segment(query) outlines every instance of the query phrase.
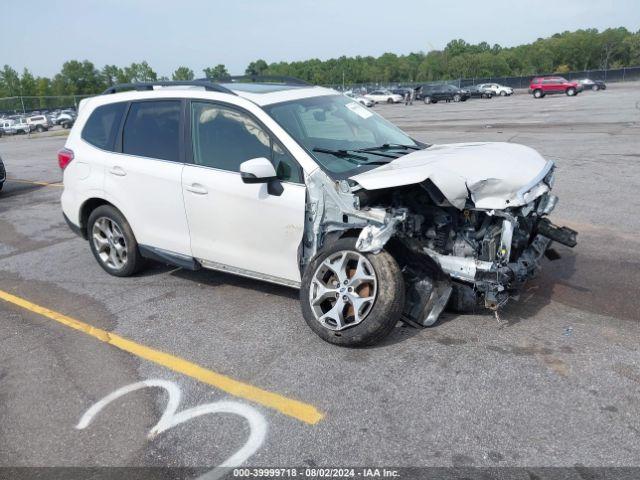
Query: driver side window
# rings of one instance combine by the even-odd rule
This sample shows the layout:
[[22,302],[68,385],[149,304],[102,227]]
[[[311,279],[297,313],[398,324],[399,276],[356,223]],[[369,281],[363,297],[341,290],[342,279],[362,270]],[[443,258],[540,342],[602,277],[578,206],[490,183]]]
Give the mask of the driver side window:
[[260,157],[268,158],[273,163],[280,180],[303,184],[301,170],[295,159],[276,141],[272,139],[270,134],[248,115],[237,110],[220,105],[204,102],[192,102],[191,111],[191,128],[193,152],[193,159],[195,164],[233,172],[239,172],[240,164],[248,160]]

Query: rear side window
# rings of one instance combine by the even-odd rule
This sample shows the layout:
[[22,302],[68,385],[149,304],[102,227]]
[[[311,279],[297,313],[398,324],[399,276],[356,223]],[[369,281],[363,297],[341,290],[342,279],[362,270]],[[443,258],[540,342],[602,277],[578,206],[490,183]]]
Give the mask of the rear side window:
[[180,100],[163,100],[156,101],[135,102],[131,104],[124,127],[122,137],[122,149],[123,153],[157,159],[173,161],[179,161],[180,116],[181,104]]
[[86,123],[82,131],[81,137],[89,143],[99,148],[110,151],[114,151],[114,141],[127,103],[114,103],[112,104],[104,105],[96,108],[92,113]]

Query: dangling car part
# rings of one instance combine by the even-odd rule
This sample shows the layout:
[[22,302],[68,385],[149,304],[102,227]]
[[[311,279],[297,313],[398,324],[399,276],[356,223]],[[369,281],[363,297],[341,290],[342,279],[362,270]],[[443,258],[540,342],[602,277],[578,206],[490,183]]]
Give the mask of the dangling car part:
[[566,227],[556,227],[548,218],[558,199],[550,193],[554,180],[554,163],[543,159],[536,151],[524,146],[499,143],[476,143],[471,144],[435,145],[407,154],[390,163],[342,181],[321,183],[319,173],[310,183],[310,210],[308,231],[313,233],[306,244],[310,252],[337,231],[359,231],[354,247],[361,252],[389,251],[400,265],[405,282],[405,303],[401,318],[412,325],[432,326],[447,305],[458,311],[474,311],[481,307],[496,310],[517,294],[524,283],[538,272],[541,260],[553,241],[572,247],[576,245],[576,232]]

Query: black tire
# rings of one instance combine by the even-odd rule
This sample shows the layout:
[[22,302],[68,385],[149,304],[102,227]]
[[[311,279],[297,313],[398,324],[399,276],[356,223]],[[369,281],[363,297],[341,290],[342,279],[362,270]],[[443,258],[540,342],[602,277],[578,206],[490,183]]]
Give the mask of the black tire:
[[600,87],[596,84],[595,83],[592,87],[593,92],[594,91],[598,91]]
[[393,104],[394,102],[394,101],[390,96],[387,100],[388,105],[389,104]]
[[429,104],[434,103],[432,97],[428,96],[425,96],[423,99],[423,100],[425,104]]
[[307,324],[319,337],[328,342],[336,345],[348,347],[368,346],[378,343],[390,333],[400,319],[404,307],[405,289],[403,277],[400,269],[394,258],[385,250],[377,254],[369,253],[363,254],[373,268],[378,284],[376,297],[370,311],[359,324],[339,331],[332,330],[322,325],[316,318],[312,310],[309,298],[312,279],[317,269],[327,257],[341,251],[355,251],[356,238],[343,238],[332,243],[321,250],[308,265],[303,275],[300,293],[300,300],[303,316]]
[[459,94],[455,94],[453,97],[453,101],[456,102],[456,103],[461,101],[461,96]]
[[41,125],[37,125],[36,130],[39,133],[41,133],[45,131],[44,127]]
[[507,96],[507,94],[504,90],[500,92],[500,96]]
[[0,191],[2,191],[4,184],[4,182],[0,182]]
[[577,93],[575,88],[571,87],[566,90],[566,95],[569,96],[575,96]]
[[538,89],[537,89],[533,91],[533,97],[537,99],[542,98],[544,97],[544,93],[542,90]]
[[[102,205],[93,210],[89,216],[87,223],[87,235],[91,250],[99,265],[108,273],[114,276],[121,277],[125,277],[130,276],[140,271],[145,265],[145,261],[139,251],[137,242],[130,226],[123,215],[114,207],[110,205]],[[108,218],[118,226],[125,238],[127,258],[125,265],[121,269],[113,268],[108,265],[101,259],[92,239],[92,231],[95,222],[102,217]]]

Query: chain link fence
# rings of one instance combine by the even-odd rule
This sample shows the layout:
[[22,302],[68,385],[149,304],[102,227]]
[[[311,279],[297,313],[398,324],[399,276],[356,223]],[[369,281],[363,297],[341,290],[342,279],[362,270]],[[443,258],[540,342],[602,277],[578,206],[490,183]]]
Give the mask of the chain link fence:
[[514,88],[519,88],[524,89],[528,88],[532,78],[542,76],[548,76],[552,75],[565,77],[569,80],[577,80],[587,78],[594,80],[601,80],[609,83],[640,80],[640,66],[616,69],[600,70],[588,70],[563,73],[543,73],[534,75],[520,76],[480,77],[454,79],[437,81],[376,83],[372,82],[367,83],[337,84],[327,86],[341,90],[347,90],[352,89],[356,90],[363,89],[368,90],[385,87],[386,88],[392,88],[396,86],[402,86],[411,87],[426,84],[453,84],[459,87],[465,87],[485,83],[496,83]]
[[66,109],[76,109],[81,99],[90,97],[92,95],[65,95],[63,96],[17,96],[0,98],[0,115],[16,115],[25,114],[36,111],[48,111]]
[[[369,90],[379,88],[392,88],[396,86],[416,86],[424,84],[440,84],[447,83],[462,87],[485,83],[497,83],[514,88],[526,89],[534,76],[560,75],[570,80],[576,80],[586,78],[608,82],[640,81],[640,66],[616,69],[602,70],[587,70],[557,74],[543,74],[524,76],[511,76],[466,78],[436,81],[413,82],[367,83],[335,84],[327,86],[341,90],[351,89],[356,90],[362,89]],[[90,97],[92,95],[65,95],[63,96],[17,96],[0,98],[0,115],[15,115],[26,114],[37,111],[49,111],[62,109],[77,108],[81,99]]]

